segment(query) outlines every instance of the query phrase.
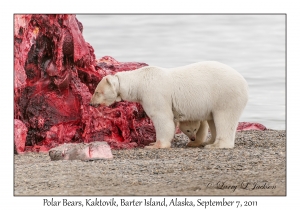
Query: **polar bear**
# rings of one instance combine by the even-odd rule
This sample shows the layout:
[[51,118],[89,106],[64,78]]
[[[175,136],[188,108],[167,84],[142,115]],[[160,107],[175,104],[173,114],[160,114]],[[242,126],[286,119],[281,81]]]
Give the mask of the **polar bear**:
[[206,140],[208,132],[208,128],[209,128],[207,121],[182,121],[177,124],[179,124],[179,128],[183,133],[189,137],[190,141],[187,145],[189,147],[194,147],[205,146],[205,145],[213,143],[211,140],[207,141]]
[[174,113],[176,112],[180,117],[179,121],[207,121],[209,125],[212,136],[211,144],[206,145],[205,148],[234,148],[235,134],[239,119],[248,101],[248,84],[241,74],[232,68],[219,62],[213,61],[204,61],[180,67],[166,69],[160,67],[148,66],[135,70],[123,72],[119,72],[114,75],[107,75],[98,83],[89,105],[94,106],[103,105],[108,106],[114,103],[122,100],[134,102],[139,102],[143,107],[146,113],[152,121],[154,125],[156,133],[156,142],[152,145],[145,148],[170,148],[173,137],[175,133]]
[[208,131],[208,125],[207,121],[179,121],[182,120],[182,116],[177,111],[173,109],[174,118],[175,128],[178,127],[184,134],[188,136],[188,137],[191,141],[186,145],[189,147],[195,147],[204,146],[211,143],[211,141],[206,142],[207,135]]
[[196,135],[200,127],[201,122],[199,121],[181,121],[183,122],[179,122],[179,126],[178,126],[181,131],[186,135],[188,136],[191,141],[195,141],[196,139]]

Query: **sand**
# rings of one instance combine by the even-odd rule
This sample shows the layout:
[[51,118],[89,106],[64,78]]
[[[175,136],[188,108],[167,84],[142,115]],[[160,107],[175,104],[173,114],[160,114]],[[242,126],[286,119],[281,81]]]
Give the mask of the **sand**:
[[208,195],[286,195],[286,130],[267,130],[263,131],[245,131],[237,132],[234,149],[219,149],[185,148],[188,139],[182,134],[177,134],[171,149],[148,150],[140,148],[128,150],[113,150],[114,159],[110,160],[83,161],[77,160],[67,160],[51,161],[48,153],[29,153],[14,156],[14,196],[41,195],[47,196],[64,195],[77,196],[81,195],[110,196],[121,195],[130,196],[134,195],[147,196],[153,196],[157,195],[164,196],[172,195],[177,196],[183,195],[187,196]]

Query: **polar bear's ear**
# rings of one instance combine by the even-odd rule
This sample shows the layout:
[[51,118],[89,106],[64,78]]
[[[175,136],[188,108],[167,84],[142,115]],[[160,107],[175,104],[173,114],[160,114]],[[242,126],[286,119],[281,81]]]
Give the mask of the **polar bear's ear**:
[[106,77],[106,81],[111,87],[112,85],[111,76],[110,75]]
[[111,85],[111,82],[109,81],[109,77],[104,78],[106,79],[107,84]]

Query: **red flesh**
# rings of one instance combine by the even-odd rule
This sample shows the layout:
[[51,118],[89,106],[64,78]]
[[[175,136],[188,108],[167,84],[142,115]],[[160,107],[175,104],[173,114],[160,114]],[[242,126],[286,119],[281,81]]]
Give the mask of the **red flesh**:
[[237,131],[248,130],[263,130],[261,131],[268,129],[265,126],[259,123],[242,122],[239,122],[237,129]]

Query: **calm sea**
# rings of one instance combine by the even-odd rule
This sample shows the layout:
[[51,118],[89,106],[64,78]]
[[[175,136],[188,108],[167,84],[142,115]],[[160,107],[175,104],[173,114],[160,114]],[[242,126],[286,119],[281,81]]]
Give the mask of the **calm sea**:
[[285,15],[279,15],[77,15],[78,20],[82,22],[84,28],[83,33],[85,40],[93,46],[97,58],[109,55],[122,62],[144,62],[150,65],[165,67],[174,67],[207,60],[216,60],[233,67],[243,75],[249,84],[250,95],[248,104],[239,121],[258,122],[271,129],[285,129],[285,109],[286,105],[285,74]]

